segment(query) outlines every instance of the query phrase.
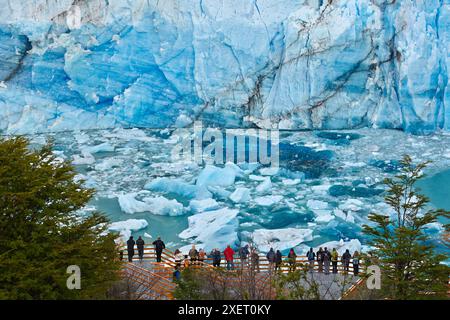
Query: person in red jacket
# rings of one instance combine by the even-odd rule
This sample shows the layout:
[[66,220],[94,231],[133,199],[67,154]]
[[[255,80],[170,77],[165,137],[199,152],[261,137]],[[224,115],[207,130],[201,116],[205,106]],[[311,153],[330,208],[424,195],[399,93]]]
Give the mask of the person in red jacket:
[[224,252],[225,259],[227,263],[227,270],[232,270],[230,269],[234,268],[233,257],[235,252],[234,251],[230,246],[231,245],[228,245]]

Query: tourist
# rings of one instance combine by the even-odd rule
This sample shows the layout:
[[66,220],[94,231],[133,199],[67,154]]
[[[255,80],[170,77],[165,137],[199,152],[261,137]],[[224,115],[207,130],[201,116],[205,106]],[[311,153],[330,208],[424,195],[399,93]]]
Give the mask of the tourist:
[[183,264],[185,269],[189,267],[190,263],[190,261],[188,257],[188,255],[184,255],[184,262]]
[[312,247],[311,247],[309,251],[307,253],[307,257],[309,265],[309,271],[312,272],[313,272],[315,260],[316,255],[315,254]]
[[355,276],[358,276],[359,272],[359,266],[360,262],[359,255],[358,251],[355,251],[353,255],[353,262],[352,260],[353,266],[353,271]]
[[142,262],[144,254],[144,247],[145,243],[140,235],[138,239],[136,242],[137,247],[138,251],[138,254],[140,262]]
[[348,249],[347,249],[343,255],[342,256],[342,262],[344,270],[344,273],[347,274],[349,270],[349,266],[351,258],[352,257]]
[[165,244],[164,243],[159,236],[152,244],[155,246],[156,256],[156,262],[160,263],[162,259],[161,260],[162,253],[165,248]]
[[316,258],[318,262],[318,272],[321,273],[323,272],[323,250],[321,246],[317,252],[316,257]]
[[281,271],[282,259],[282,254],[280,250],[277,250],[275,256],[275,271]]
[[269,272],[272,272],[273,270],[276,258],[276,255],[273,248],[270,248],[269,252],[267,253],[266,257],[269,263]]
[[178,268],[180,268],[183,260],[184,258],[184,256],[179,249],[176,249],[174,253],[174,257],[175,263]]
[[240,247],[239,251],[238,252],[241,262],[241,268],[242,270],[244,268],[244,264],[246,267],[247,263],[247,258],[249,254],[249,252],[248,245],[243,246],[245,247]]
[[199,263],[203,263],[206,257],[206,254],[204,250],[202,249],[200,249],[198,253],[198,259]]
[[174,271],[173,274],[173,281],[176,282],[180,280],[181,278],[181,273],[178,266],[176,266]]
[[324,273],[328,275],[329,274],[330,266],[330,260],[331,256],[329,251],[328,250],[326,246],[324,249],[323,255]]
[[134,250],[135,242],[132,235],[127,242],[127,247],[128,261],[131,263],[134,255]]
[[257,272],[258,273],[260,272],[259,257],[259,255],[256,249],[257,248],[252,248],[251,253],[251,262],[252,270]]
[[211,251],[212,262],[214,267],[220,267],[221,258],[221,254],[219,249],[216,248]]
[[198,252],[195,246],[196,245],[192,245],[192,247],[189,252],[189,256],[192,264],[196,264],[196,262],[198,258]]
[[291,248],[288,255],[289,268],[289,272],[295,271],[296,269],[296,260],[297,256],[293,248]]
[[334,247],[331,254],[331,260],[333,269],[332,269],[333,274],[337,274],[338,273],[338,269],[337,265],[338,263],[339,255],[336,249]]
[[224,249],[224,254],[227,265],[227,270],[230,270],[234,268],[234,261],[233,263],[234,253],[235,253],[233,249],[232,249],[230,245],[229,244],[225,250]]

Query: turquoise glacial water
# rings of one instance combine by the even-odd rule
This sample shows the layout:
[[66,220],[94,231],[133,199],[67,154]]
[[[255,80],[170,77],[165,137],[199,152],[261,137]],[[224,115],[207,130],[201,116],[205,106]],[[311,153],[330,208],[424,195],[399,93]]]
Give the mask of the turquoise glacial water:
[[450,169],[443,171],[427,177],[417,183],[418,186],[421,190],[423,194],[429,197],[431,203],[434,207],[450,211]]

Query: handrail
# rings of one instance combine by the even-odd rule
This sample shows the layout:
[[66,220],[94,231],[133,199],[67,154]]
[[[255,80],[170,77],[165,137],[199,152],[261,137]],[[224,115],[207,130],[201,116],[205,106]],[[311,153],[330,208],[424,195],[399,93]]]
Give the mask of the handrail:
[[[168,249],[164,249],[161,256],[162,260],[162,263],[166,264],[172,267],[176,267],[175,258],[172,251]],[[154,246],[145,246],[144,251],[143,260],[153,260],[156,258]],[[268,271],[272,266],[264,255],[258,255],[259,259],[259,267],[260,271]],[[297,256],[295,262],[296,265],[309,265],[309,259],[305,256]],[[283,261],[279,269],[283,272],[289,271],[289,260],[287,257],[283,257]],[[347,273],[341,258],[337,263],[337,268],[339,273]],[[235,269],[241,268],[242,263],[239,256],[235,255],[233,262],[235,266]],[[206,257],[202,263],[212,268],[212,257]],[[354,269],[353,263],[351,261],[348,266],[348,273],[353,273]],[[319,264],[317,260],[314,260],[313,270],[318,270]],[[365,268],[364,262],[362,260],[358,267],[362,272]],[[127,259],[126,247],[123,248],[123,258]],[[246,261],[247,265],[252,266],[251,260],[250,256]],[[330,272],[332,269],[332,263],[330,260]],[[223,265],[224,261],[221,256],[221,262]],[[198,264],[201,262],[197,260],[196,263]]]
[[[142,268],[131,263],[127,263],[123,269],[123,273],[131,279],[139,284],[144,287],[143,293],[156,298],[165,297],[168,299],[173,299],[173,290],[175,289],[176,285],[166,278],[159,275],[158,274],[144,268]],[[150,278],[154,281],[149,281]]]

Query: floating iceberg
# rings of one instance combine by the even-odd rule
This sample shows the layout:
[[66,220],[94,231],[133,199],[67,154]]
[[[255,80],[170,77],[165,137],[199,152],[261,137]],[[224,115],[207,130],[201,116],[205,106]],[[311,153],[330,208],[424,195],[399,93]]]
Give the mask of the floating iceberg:
[[191,200],[189,204],[189,208],[192,212],[197,213],[207,211],[215,210],[219,208],[220,206],[217,202],[217,201],[211,198],[207,199],[201,200]]
[[231,200],[236,203],[241,203],[248,202],[250,199],[250,189],[242,187],[239,187],[229,196],[230,200]]
[[179,237],[183,239],[188,239],[195,242],[208,251],[214,248],[222,249],[229,245],[234,245],[238,243],[238,237],[237,230],[239,226],[237,216],[240,210],[224,208],[218,210],[201,213],[191,216],[188,219],[189,227],[180,233]]
[[111,231],[119,232],[122,238],[122,239],[126,241],[131,236],[131,232],[133,231],[137,231],[145,228],[148,226],[148,222],[146,220],[142,219],[128,219],[128,220],[116,222],[111,223],[108,228]]
[[251,237],[258,250],[262,252],[267,252],[271,249],[283,251],[297,246],[304,242],[312,241],[313,230],[307,229],[286,228],[284,229],[258,229],[253,232]]

